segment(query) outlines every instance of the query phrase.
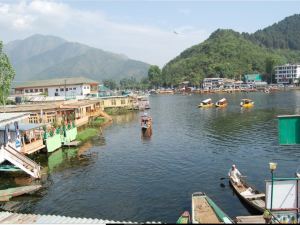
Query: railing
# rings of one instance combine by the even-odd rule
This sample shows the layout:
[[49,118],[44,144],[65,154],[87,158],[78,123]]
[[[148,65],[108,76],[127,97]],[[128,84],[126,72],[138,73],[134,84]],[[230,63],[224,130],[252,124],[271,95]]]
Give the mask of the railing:
[[30,154],[41,149],[45,147],[44,143],[43,145],[43,141],[44,140],[40,139],[27,144],[24,144],[21,149],[21,152],[25,154]]

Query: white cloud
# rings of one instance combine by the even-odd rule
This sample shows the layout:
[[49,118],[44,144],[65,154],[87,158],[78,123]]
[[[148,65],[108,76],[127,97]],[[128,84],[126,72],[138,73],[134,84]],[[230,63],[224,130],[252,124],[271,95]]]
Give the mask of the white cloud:
[[38,33],[45,34],[49,34],[62,37],[68,40],[84,43],[99,48],[117,53],[125,54],[131,58],[162,66],[185,49],[204,40],[208,36],[207,32],[188,26],[173,29],[179,32],[179,35],[174,34],[173,30],[165,30],[161,28],[148,25],[131,24],[112,21],[101,11],[91,11],[76,9],[65,3],[44,0],[24,1],[8,4],[0,3],[0,32],[1,38],[7,41],[24,38],[30,35]]

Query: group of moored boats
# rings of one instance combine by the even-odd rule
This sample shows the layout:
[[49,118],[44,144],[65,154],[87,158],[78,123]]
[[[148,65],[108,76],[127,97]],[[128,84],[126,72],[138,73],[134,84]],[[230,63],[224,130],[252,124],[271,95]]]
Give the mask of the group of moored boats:
[[[235,223],[222,209],[218,207],[216,203],[203,192],[197,192],[192,194],[192,202],[191,215],[187,210],[182,214],[177,221],[178,224],[195,223],[221,223],[230,224]],[[230,177],[229,182],[235,192],[240,199],[247,205],[252,209],[259,214],[263,214],[265,210],[265,194],[259,191],[255,188],[251,186],[245,181],[244,177],[240,177],[240,183],[236,184]]]
[[[227,107],[228,103],[226,98],[223,98],[217,101],[215,104],[213,103],[211,98],[209,98],[204,100],[197,106],[200,108],[205,108],[214,107],[212,106],[223,108],[223,107]],[[249,108],[254,106],[254,101],[253,101],[250,99],[242,99],[240,103],[240,106],[245,108]]]

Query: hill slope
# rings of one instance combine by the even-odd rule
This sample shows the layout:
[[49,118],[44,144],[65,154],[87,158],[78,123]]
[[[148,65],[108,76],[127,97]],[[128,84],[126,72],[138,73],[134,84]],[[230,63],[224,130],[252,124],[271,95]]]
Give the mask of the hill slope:
[[256,72],[266,74],[271,73],[267,71],[270,64],[274,65],[288,63],[300,63],[300,15],[295,15],[288,17],[282,21],[267,28],[256,32],[252,34],[245,33],[241,34],[232,30],[224,30],[220,29],[211,34],[207,40],[184,51],[178,56],[165,65],[162,71],[162,84],[169,85],[174,85],[188,79],[193,84],[197,85],[202,81],[204,77],[218,77],[239,78],[241,74]]
[[40,78],[48,78],[77,76],[85,76],[95,80],[114,79],[118,80],[124,78],[134,77],[138,79],[146,76],[149,65],[140,61],[132,60],[124,56],[108,52],[77,43],[68,42],[60,38],[50,36],[38,35],[34,35],[25,39],[12,42],[5,45],[5,51],[9,57],[16,71],[16,76],[15,80],[28,80]]

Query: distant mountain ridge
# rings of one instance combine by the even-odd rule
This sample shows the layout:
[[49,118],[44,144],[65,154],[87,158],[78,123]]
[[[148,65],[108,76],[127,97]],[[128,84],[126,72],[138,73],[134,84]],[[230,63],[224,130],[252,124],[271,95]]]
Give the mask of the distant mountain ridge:
[[127,78],[134,77],[138,80],[146,76],[150,65],[140,61],[130,59],[126,56],[108,52],[82,44],[73,42],[69,42],[58,37],[38,34],[29,37],[23,40],[17,40],[9,43],[4,46],[4,51],[8,56],[12,64],[16,71],[16,75],[15,80],[22,81],[31,80],[35,80],[38,78],[45,79],[59,77],[85,76],[98,81],[106,79],[110,79],[119,80],[123,78]]

